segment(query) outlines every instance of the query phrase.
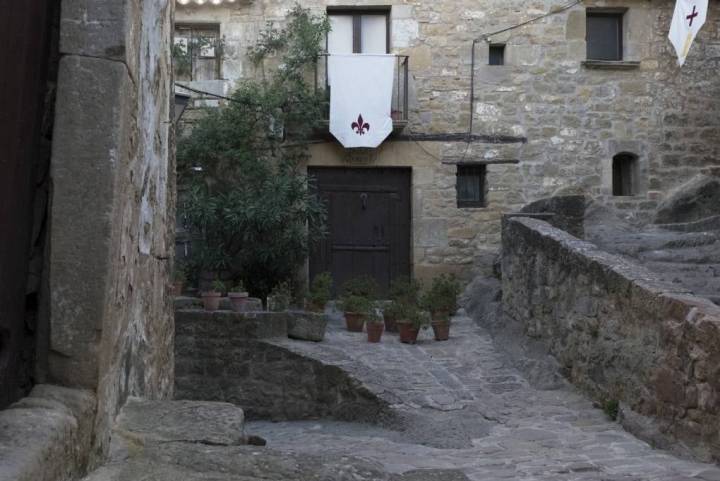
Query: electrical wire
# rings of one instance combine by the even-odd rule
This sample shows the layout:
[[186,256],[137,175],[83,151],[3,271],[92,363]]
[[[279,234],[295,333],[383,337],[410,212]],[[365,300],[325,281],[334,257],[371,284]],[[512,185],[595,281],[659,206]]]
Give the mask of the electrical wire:
[[471,57],[471,77],[470,100],[470,116],[467,143],[465,151],[459,163],[463,163],[468,153],[471,142],[474,118],[475,94],[475,68],[476,46],[481,41],[489,41],[490,37],[519,28],[565,11],[570,9],[577,5],[581,4],[584,0],[574,0],[569,3],[556,8],[552,8],[546,13],[529,19],[523,22],[491,32],[485,33],[472,40]]

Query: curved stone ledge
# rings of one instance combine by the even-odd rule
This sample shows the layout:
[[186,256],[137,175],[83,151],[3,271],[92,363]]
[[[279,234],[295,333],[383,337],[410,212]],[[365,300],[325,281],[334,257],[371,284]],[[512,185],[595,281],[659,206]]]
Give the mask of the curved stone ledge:
[[352,421],[373,421],[387,411],[389,405],[343,369],[300,354],[282,345],[276,341],[301,342],[288,340],[288,318],[293,313],[246,313],[190,311],[186,310],[176,313],[175,365],[175,399],[231,402],[242,407],[248,419],[294,420],[328,418]]
[[601,402],[619,401],[641,415],[655,418],[663,435],[676,440],[703,459],[720,459],[720,307],[677,286],[659,281],[656,274],[628,260],[602,251],[592,244],[578,239],[542,221],[526,218],[512,218],[503,223],[503,302],[506,313],[523,324],[528,335],[545,341],[571,380]]

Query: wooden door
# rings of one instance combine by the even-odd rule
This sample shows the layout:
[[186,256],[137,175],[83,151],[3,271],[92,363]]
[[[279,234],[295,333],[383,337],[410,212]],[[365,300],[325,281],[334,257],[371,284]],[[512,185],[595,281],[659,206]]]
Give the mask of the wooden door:
[[0,409],[20,397],[28,387],[28,372],[33,362],[34,341],[25,322],[26,290],[35,189],[34,176],[39,156],[44,155],[41,148],[41,137],[45,87],[49,45],[49,11],[53,6],[45,0],[25,0],[17,2],[4,2],[0,16],[0,63],[2,70],[0,77],[0,180]]
[[410,227],[411,215],[410,198],[411,170],[399,168],[309,168],[309,175],[315,179],[319,195],[325,201],[328,212],[328,236],[311,251],[310,262],[310,277],[326,271],[332,274],[337,294],[344,283],[354,278],[365,276],[373,277],[380,287],[382,295],[386,295],[392,279],[410,276]]

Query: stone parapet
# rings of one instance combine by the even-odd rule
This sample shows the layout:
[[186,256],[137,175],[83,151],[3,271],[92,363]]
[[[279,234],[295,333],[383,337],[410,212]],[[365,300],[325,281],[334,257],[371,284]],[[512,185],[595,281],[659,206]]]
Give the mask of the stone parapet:
[[545,341],[567,375],[578,386],[605,405],[619,404],[630,428],[641,426],[636,420],[640,417],[653,420],[654,430],[637,428],[636,433],[664,446],[691,452],[704,459],[720,460],[720,307],[681,288],[659,281],[656,274],[628,260],[602,251],[593,244],[582,241],[540,220],[525,218],[511,218],[503,226],[503,301],[506,314],[523,323],[527,335]]

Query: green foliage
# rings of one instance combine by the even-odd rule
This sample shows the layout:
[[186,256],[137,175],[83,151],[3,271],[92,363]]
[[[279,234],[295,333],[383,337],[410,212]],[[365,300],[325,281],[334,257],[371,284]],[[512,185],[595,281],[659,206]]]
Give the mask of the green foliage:
[[324,272],[317,275],[313,280],[309,290],[308,299],[312,309],[322,310],[331,297],[331,292],[333,280],[331,274],[328,272]]
[[186,267],[184,263],[178,261],[175,265],[173,271],[173,282],[179,283],[183,283],[187,281]]
[[367,312],[366,317],[366,323],[373,324],[384,324],[383,318],[381,314],[374,304],[373,307]]
[[[302,173],[300,167],[308,158],[307,146],[303,141],[309,138],[321,120],[323,95],[316,93],[314,87],[305,81],[306,73],[313,68],[308,61],[322,51],[322,42],[329,27],[326,17],[314,17],[297,5],[285,30],[270,29],[261,35],[258,44],[252,51],[252,59],[258,63],[275,54],[283,66],[262,82],[248,81],[239,85],[226,106],[212,110],[194,126],[188,135],[181,135],[177,150],[179,184],[184,186],[187,225],[201,241],[194,245],[192,264],[195,274],[202,271],[223,272],[226,277],[242,278],[252,293],[264,298],[273,286],[292,277],[305,260],[310,244],[325,234],[325,207],[313,192],[312,180]],[[286,142],[292,137],[299,142]]]
[[[292,299],[292,290],[289,283],[286,281],[275,286],[268,297],[269,301],[271,298],[273,306],[271,310],[276,311],[283,311],[289,309]],[[272,306],[268,306],[269,309]]]
[[431,316],[427,311],[423,310],[416,306],[405,304],[398,304],[400,307],[399,316],[396,322],[401,323],[405,322],[412,324],[417,329],[425,329],[429,327],[431,323]]
[[605,413],[611,420],[616,421],[618,417],[619,411],[619,401],[614,399],[610,399],[603,403],[603,410]]
[[226,284],[219,280],[215,280],[212,284],[212,290],[215,292],[221,293],[221,294],[226,292]]
[[231,292],[236,293],[244,293],[246,288],[245,287],[243,281],[239,281],[232,287]]
[[372,277],[366,276],[362,276],[346,282],[343,286],[343,294],[345,297],[352,296],[363,297],[373,301],[377,299],[377,295],[379,288],[376,281]]
[[374,306],[374,302],[364,296],[351,294],[346,294],[341,297],[340,300],[341,305],[344,312],[360,313],[365,315],[369,315]]
[[434,314],[442,313],[452,315],[457,311],[457,298],[461,291],[460,284],[455,275],[443,274],[433,279],[431,286],[424,294],[422,300],[422,306]]
[[422,286],[420,282],[412,279],[400,278],[392,281],[390,287],[389,296],[392,301],[415,305],[419,302],[419,297]]

